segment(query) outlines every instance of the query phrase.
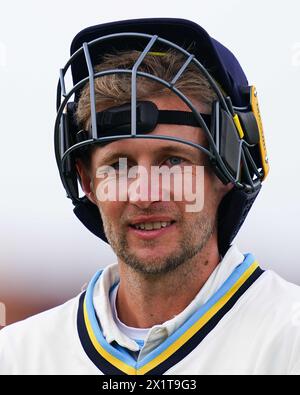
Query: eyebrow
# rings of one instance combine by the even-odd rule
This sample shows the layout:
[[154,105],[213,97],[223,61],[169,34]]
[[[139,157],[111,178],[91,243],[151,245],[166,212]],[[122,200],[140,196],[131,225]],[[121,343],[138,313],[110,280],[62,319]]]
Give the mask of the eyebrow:
[[[176,146],[178,145],[174,146],[167,145],[169,146],[163,146],[157,150],[156,150],[160,155],[169,153],[170,154],[175,154],[188,155],[194,157],[195,155],[199,155],[200,151],[199,151],[195,148],[196,149],[191,148],[183,143],[181,143],[182,147]],[[100,162],[104,163],[111,162],[118,159],[123,157],[134,158],[134,154],[133,153],[129,153],[129,154],[124,151],[118,150],[114,151],[109,151],[103,154],[100,159]]]

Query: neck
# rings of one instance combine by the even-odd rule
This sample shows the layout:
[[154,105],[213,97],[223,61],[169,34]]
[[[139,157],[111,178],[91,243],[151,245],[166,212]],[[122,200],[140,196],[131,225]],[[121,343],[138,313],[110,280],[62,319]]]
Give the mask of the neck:
[[212,236],[200,253],[180,266],[172,272],[160,275],[146,275],[136,271],[121,261],[119,261],[120,279],[120,284],[117,297],[117,305],[118,315],[121,321],[128,326],[142,328],[148,328],[164,322],[173,318],[180,313],[188,306],[198,293],[205,283],[220,261],[216,235]]

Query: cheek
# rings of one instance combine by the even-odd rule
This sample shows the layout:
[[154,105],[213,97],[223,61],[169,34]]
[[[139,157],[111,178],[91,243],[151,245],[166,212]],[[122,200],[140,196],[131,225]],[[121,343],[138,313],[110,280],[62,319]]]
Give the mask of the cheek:
[[220,192],[218,188],[214,174],[207,174],[205,178],[205,187],[204,192],[205,198],[204,203],[205,201],[205,207],[206,207],[210,210],[215,212],[217,209],[219,205],[220,201]]
[[95,193],[96,203],[100,212],[103,222],[109,223],[111,226],[115,227],[119,225],[124,209],[125,202],[118,201],[117,197],[112,195],[114,195],[114,191],[108,190],[105,186],[109,185],[103,181],[99,181],[96,186],[94,193]]
[[203,166],[197,165],[199,166],[187,167],[184,170],[184,178],[183,187],[184,201],[186,204],[186,212],[199,212],[206,208],[206,200],[210,201],[209,200],[209,196],[210,188],[209,181],[206,175],[205,169]]
[[201,212],[203,210],[207,212],[211,212],[215,210],[215,209],[218,204],[218,191],[216,187],[215,182],[214,176],[209,170],[202,166],[198,166],[197,170],[193,170],[192,178],[189,184],[192,184],[192,188],[189,189],[193,191],[190,195],[195,198],[195,202],[197,199],[197,206]]
[[122,214],[124,210],[124,203],[120,202],[112,202],[108,201],[106,202],[98,202],[97,204],[101,215],[104,220],[109,222],[115,226],[116,225],[120,225],[121,221]]

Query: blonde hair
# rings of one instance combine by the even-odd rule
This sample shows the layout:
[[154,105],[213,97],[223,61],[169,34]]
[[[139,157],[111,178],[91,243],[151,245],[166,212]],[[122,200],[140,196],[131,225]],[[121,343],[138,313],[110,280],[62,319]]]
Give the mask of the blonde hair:
[[[130,102],[131,98],[131,74],[110,74],[95,79],[95,88],[96,110],[101,111],[107,108],[124,104]],[[210,84],[206,78],[194,64],[190,64],[188,67],[177,81],[174,86],[191,99],[196,100],[211,108],[212,101],[216,99],[216,95]],[[148,53],[138,70],[155,76],[170,82],[178,72],[186,60],[185,56],[179,52],[174,50],[170,50],[164,53]],[[113,69],[131,69],[142,52],[135,51],[126,51],[107,54],[103,57],[101,62],[96,66],[94,71],[97,72]],[[170,95],[170,89],[155,81],[146,77],[137,77],[137,96],[138,100],[144,100],[148,98]],[[90,119],[90,89],[89,84],[86,84],[81,93],[78,103],[76,114],[77,123],[83,127],[87,127]]]

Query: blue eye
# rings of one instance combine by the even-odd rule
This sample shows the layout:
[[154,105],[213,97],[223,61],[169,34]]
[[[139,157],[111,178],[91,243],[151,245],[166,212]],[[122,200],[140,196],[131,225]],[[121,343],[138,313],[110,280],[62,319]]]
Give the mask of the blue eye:
[[172,166],[179,165],[182,163],[183,159],[179,157],[175,156],[171,157],[168,160]]

